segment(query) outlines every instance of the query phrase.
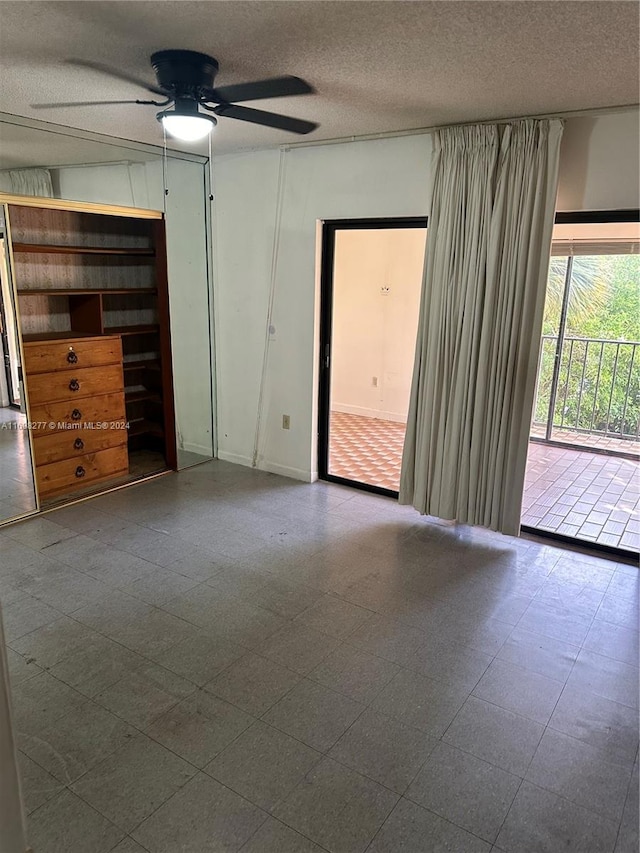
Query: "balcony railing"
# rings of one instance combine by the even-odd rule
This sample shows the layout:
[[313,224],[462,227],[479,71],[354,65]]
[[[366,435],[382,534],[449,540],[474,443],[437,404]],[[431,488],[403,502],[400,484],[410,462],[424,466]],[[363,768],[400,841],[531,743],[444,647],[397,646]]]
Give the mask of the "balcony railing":
[[534,433],[538,434],[543,427],[548,441],[554,429],[633,442],[639,441],[640,428],[640,342],[634,342],[574,337],[564,337],[561,350],[558,354],[558,336],[544,335],[542,341],[539,358],[534,414]]

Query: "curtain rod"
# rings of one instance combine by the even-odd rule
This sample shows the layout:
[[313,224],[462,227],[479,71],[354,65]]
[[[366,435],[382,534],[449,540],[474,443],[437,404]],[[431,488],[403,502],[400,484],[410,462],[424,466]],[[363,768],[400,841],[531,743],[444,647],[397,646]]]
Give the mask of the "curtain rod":
[[50,171],[64,169],[85,168],[89,168],[107,166],[118,166],[143,165],[148,162],[156,162],[152,159],[142,161],[130,160],[104,161],[85,163],[80,163],[49,165],[25,166],[7,167],[0,169],[0,172],[19,171],[35,169],[42,169]]
[[637,110],[640,104],[634,103],[589,109],[501,118],[445,124],[419,128],[340,137],[315,141],[311,140],[295,143],[289,143],[279,146],[285,150],[307,147],[340,144],[351,142],[367,141],[416,135],[425,135],[450,127],[461,127],[474,125],[501,124],[508,124],[529,119],[565,119],[600,115]]

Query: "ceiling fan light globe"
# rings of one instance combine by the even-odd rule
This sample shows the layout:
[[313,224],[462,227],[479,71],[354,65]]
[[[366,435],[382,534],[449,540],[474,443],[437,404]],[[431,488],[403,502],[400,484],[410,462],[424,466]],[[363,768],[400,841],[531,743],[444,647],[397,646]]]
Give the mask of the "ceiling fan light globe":
[[182,115],[176,112],[168,111],[159,116],[165,130],[170,136],[181,141],[188,142],[195,142],[205,138],[210,134],[216,122],[214,118],[202,115]]

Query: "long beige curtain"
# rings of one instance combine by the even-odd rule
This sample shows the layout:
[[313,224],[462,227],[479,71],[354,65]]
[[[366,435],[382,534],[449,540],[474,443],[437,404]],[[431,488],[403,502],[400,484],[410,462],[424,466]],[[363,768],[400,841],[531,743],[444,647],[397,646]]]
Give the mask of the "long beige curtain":
[[401,474],[400,503],[411,504],[421,513],[483,526],[517,536],[518,531],[555,205],[562,121],[527,120],[505,125],[480,125],[445,129],[435,134],[433,154],[433,187],[415,363]]

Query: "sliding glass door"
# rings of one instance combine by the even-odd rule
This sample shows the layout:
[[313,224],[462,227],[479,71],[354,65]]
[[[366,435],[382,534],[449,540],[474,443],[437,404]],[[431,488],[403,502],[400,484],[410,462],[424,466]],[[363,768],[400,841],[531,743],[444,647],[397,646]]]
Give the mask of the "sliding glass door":
[[603,214],[559,214],[555,229],[547,292],[525,492],[523,525],[614,549],[637,551],[640,545],[640,486],[638,465],[640,445],[640,233],[636,215],[612,214],[612,222]]

